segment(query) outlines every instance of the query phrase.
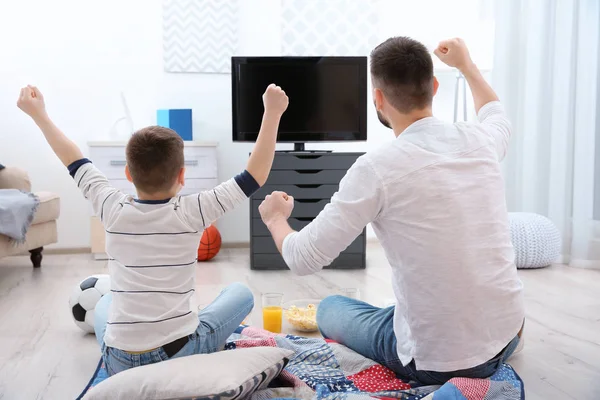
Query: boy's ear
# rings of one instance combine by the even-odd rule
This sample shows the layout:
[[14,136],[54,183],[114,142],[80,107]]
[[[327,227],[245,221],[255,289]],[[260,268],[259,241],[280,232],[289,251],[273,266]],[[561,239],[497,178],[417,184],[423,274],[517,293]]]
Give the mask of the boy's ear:
[[126,165],[125,168],[125,174],[128,181],[133,183],[132,177],[130,173],[130,171],[128,167],[128,165]]
[[439,86],[439,82],[435,76],[433,78],[433,95],[435,96],[437,93]]
[[182,186],[186,185],[185,184],[185,167],[182,167],[179,173],[178,178],[178,183]]

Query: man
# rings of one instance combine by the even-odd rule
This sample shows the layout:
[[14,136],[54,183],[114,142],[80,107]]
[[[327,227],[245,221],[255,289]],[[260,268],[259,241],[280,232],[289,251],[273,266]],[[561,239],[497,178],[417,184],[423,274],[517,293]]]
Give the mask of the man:
[[322,334],[394,370],[400,377],[426,384],[441,384],[453,377],[485,378],[491,376],[517,347],[524,318],[522,287],[515,268],[500,163],[506,151],[511,129],[502,105],[473,62],[463,41],[458,38],[442,42],[434,53],[447,65],[458,68],[465,77],[472,91],[479,122],[449,124],[432,117],[432,99],[439,85],[433,74],[433,59],[422,44],[406,37],[394,37],[379,45],[371,54],[371,73],[374,101],[380,121],[393,130],[397,140],[360,158],[348,171],[331,201],[312,223],[299,232],[294,232],[287,222],[293,208],[293,199],[280,191],[268,196],[260,207],[261,215],[290,269],[300,275],[315,273],[330,263],[371,223],[392,267],[392,283],[396,299],[396,306],[383,309],[340,296],[327,297],[320,305],[317,320]]

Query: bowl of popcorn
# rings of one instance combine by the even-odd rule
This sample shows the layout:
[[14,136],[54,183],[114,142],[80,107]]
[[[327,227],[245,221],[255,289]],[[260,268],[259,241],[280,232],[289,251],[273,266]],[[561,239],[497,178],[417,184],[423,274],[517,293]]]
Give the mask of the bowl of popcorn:
[[283,310],[284,318],[292,328],[300,332],[313,332],[318,331],[316,316],[318,307],[320,300],[310,299],[302,299],[288,302],[283,305]]

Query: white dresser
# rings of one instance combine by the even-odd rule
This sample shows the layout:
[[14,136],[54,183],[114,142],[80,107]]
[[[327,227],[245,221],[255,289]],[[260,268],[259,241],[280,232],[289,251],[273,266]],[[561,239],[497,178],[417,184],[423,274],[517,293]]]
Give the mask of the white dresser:
[[[185,141],[184,154],[186,171],[185,178],[185,185],[181,192],[182,195],[195,193],[214,188],[218,183],[217,156],[217,143],[190,141]],[[101,170],[107,177],[111,185],[129,195],[136,196],[135,188],[132,183],[127,180],[124,171],[126,163],[125,149],[126,141],[97,141],[88,143],[89,149],[89,157],[97,168]],[[91,246],[92,252],[97,259],[106,259],[104,229],[98,217],[91,216]]]

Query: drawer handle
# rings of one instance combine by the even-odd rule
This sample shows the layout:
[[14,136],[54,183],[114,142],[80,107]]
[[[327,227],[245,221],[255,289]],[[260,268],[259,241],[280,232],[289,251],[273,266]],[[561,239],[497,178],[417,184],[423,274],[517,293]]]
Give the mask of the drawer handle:
[[294,157],[301,159],[317,159],[323,157],[320,155],[297,155]]
[[311,189],[318,188],[322,186],[321,184],[299,184],[293,186],[300,188]]
[[184,165],[189,166],[197,166],[198,164],[198,160],[185,160],[184,163]]
[[297,218],[293,218],[295,219],[302,222],[307,222],[312,221],[316,218],[308,217],[295,217]]
[[322,199],[295,199],[296,202],[301,203],[318,203],[322,201]]
[[126,161],[124,160],[111,160],[110,163],[111,166],[124,166],[126,165]]
[[296,172],[300,174],[316,174],[322,172],[322,170],[297,170]]

